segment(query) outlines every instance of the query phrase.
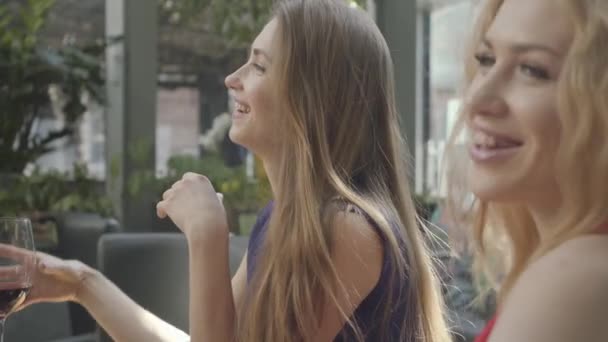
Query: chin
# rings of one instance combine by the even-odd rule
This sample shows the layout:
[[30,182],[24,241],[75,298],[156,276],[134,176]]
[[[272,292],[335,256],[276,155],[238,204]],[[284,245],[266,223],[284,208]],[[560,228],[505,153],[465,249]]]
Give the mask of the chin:
[[229,139],[234,143],[256,154],[255,144],[251,142],[256,141],[252,138],[251,134],[246,134],[247,130],[240,129],[234,126],[229,130],[228,135]]
[[499,192],[494,191],[494,189],[474,189],[472,192],[477,199],[483,202],[500,202],[504,201],[502,198],[501,193]]
[[508,176],[504,175],[504,176],[489,177],[486,175],[472,174],[469,179],[470,189],[475,196],[475,197],[484,202],[510,202],[515,200],[518,198],[517,183],[509,180]]
[[233,126],[229,129],[228,135],[229,139],[234,143],[240,145],[244,147],[246,147],[243,143],[244,138],[242,132],[237,128]]

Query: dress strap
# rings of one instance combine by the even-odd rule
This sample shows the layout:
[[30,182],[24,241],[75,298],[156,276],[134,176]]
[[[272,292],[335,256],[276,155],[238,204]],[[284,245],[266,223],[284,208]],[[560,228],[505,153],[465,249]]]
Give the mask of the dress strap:
[[476,337],[475,342],[486,342],[488,341],[492,331],[497,319],[497,316],[494,316],[487,324],[480,334]]

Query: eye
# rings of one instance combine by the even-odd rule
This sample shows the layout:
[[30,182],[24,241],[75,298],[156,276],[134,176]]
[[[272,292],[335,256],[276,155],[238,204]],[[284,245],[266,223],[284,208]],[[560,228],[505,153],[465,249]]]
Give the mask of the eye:
[[523,64],[520,66],[520,70],[526,75],[533,78],[541,80],[546,80],[550,78],[549,73],[543,68],[527,64]]
[[258,70],[258,72],[263,74],[266,70],[266,68],[262,66],[261,65],[256,63],[252,63],[252,65],[257,72]]
[[477,60],[479,66],[484,67],[490,67],[494,65],[495,63],[495,57],[489,54],[485,53],[479,53],[475,55],[475,59]]

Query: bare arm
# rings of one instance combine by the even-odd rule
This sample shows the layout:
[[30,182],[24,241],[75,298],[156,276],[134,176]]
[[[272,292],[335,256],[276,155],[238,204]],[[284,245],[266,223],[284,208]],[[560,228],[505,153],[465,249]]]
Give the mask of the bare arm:
[[187,173],[163,194],[163,200],[157,204],[157,215],[161,218],[169,217],[185,234],[188,240],[190,285],[190,326],[191,340],[196,342],[203,341],[230,341],[234,340],[235,320],[235,301],[232,291],[229,267],[229,237],[227,219],[221,200],[221,195],[216,193],[210,181],[204,176],[193,173]]
[[[332,253],[332,260],[337,271],[339,279],[345,287],[346,292],[338,291],[338,303],[349,318],[354,311],[376,285],[379,279],[382,267],[383,249],[380,238],[364,217],[358,214],[346,212],[339,212],[333,222],[333,227],[336,238]],[[324,308],[320,327],[313,341],[332,341],[337,335],[345,324],[345,320],[340,313],[338,306],[330,301]]]
[[131,299],[114,284],[100,273],[94,270],[89,270],[77,299],[92,315],[97,322],[104,328],[114,341],[160,341],[169,341],[174,342],[190,340],[189,335],[164,321],[140,306]]
[[233,297],[234,301],[234,305],[236,312],[239,312],[243,301],[247,284],[247,251],[246,251],[239,266],[236,272],[231,281]]
[[215,239],[211,240],[207,238],[199,240],[196,237],[189,239],[190,267],[190,330],[193,342],[211,341],[226,342],[234,340],[235,316],[234,301],[229,271],[228,254],[228,237],[226,233]]
[[[19,309],[41,302],[58,302],[73,301],[83,305],[115,341],[169,341],[173,342],[184,341],[189,341],[189,336],[146,310],[133,301],[114,284],[98,271],[76,260],[63,260],[45,253],[37,252],[35,265],[32,273],[33,285],[25,301]],[[0,244],[0,256],[14,258],[30,257],[30,252],[11,246]],[[0,268],[0,272],[15,272],[5,268]]]
[[[189,341],[190,337],[184,332],[169,324],[143,308],[132,300],[110,281],[98,272],[91,269],[85,269],[83,273],[85,278],[82,288],[77,296],[77,301],[84,306],[115,341]],[[245,255],[232,281],[234,303],[238,309],[242,300],[246,284],[246,269],[247,261]],[[195,324],[200,322],[191,322]]]
[[608,326],[605,320],[608,315],[608,268],[605,261],[608,256],[608,237],[583,237],[568,242],[533,263],[521,276],[506,301],[490,339],[491,342],[561,342],[580,341],[593,342],[608,341]]

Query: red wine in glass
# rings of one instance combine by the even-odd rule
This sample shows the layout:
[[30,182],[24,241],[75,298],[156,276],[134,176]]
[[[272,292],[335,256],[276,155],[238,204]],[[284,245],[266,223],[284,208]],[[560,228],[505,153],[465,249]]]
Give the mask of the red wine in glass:
[[23,285],[14,287],[2,288],[0,290],[0,319],[5,319],[9,314],[13,312],[25,301],[26,297],[30,290],[31,286],[27,285]]
[[4,218],[0,217],[0,342],[4,342],[4,324],[7,317],[16,310],[24,303],[32,285],[32,274],[34,270],[36,257],[31,223],[29,219],[25,218]]

